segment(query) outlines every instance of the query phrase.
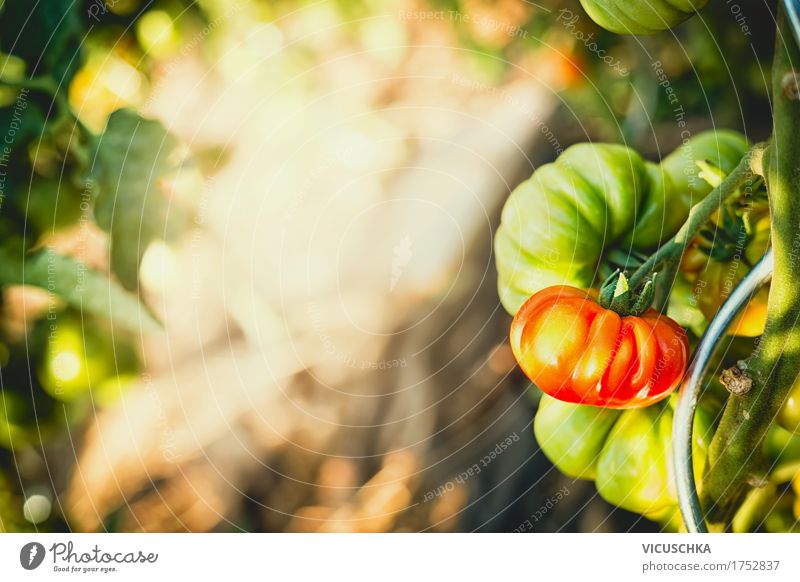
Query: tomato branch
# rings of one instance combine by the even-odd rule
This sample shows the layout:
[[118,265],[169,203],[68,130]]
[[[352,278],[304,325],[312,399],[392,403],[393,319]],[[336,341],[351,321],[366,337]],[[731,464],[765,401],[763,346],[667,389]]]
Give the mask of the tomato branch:
[[730,396],[722,420],[709,449],[709,468],[703,482],[702,503],[710,522],[725,523],[747,492],[748,484],[762,480],[760,450],[768,430],[800,371],[800,333],[796,328],[800,320],[800,264],[797,257],[800,250],[800,106],[797,91],[787,90],[787,79],[796,79],[793,65],[800,66],[800,54],[781,5],[778,16],[778,27],[772,77],[773,111],[773,131],[772,144],[765,157],[766,180],[771,212],[771,237],[774,256],[774,270],[769,299],[766,327],[759,345],[747,364],[747,370],[753,380],[753,386],[747,394]]
[[723,202],[735,194],[738,190],[763,172],[762,165],[766,144],[760,143],[755,145],[742,159],[737,167],[704,199],[693,206],[685,223],[676,234],[645,261],[631,276],[629,280],[631,288],[637,288],[661,266],[664,265],[669,283],[673,279],[678,263],[689,244],[700,231]]

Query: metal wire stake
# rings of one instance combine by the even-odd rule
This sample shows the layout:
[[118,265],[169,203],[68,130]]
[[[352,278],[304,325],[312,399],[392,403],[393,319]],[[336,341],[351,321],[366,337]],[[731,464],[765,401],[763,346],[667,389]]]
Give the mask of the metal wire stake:
[[794,34],[795,40],[800,46],[800,0],[783,0],[784,7]]
[[771,247],[764,256],[742,280],[724,303],[710,324],[699,343],[680,390],[675,411],[672,434],[673,446],[673,458],[680,511],[688,531],[694,533],[704,533],[708,532],[695,483],[692,456],[692,431],[695,412],[702,390],[702,380],[718,343],[738,314],[760,288],[771,279],[773,271],[773,255]]

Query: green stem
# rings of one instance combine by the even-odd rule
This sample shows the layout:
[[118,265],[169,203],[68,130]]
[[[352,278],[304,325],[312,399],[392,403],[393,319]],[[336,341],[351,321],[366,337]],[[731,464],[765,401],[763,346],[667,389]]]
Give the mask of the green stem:
[[754,178],[754,174],[760,173],[764,151],[767,144],[756,144],[742,159],[736,168],[705,198],[692,207],[686,222],[672,238],[665,243],[640,266],[629,279],[631,288],[638,288],[661,264],[666,263],[667,275],[671,272],[673,278],[678,265],[684,252],[690,243],[724,201],[736,193],[741,186]]
[[660,287],[655,299],[655,309],[662,313],[666,311],[668,305],[670,293],[669,292],[674,284],[680,264],[682,253],[679,255],[677,254],[669,258],[660,274],[660,278],[665,282]]
[[703,482],[702,502],[710,521],[719,523],[727,520],[747,492],[749,482],[763,478],[761,446],[772,422],[800,372],[800,334],[796,328],[800,318],[800,264],[798,257],[800,225],[800,102],[784,89],[784,79],[792,74],[792,64],[800,65],[800,52],[793,39],[782,5],[779,11],[772,84],[773,102],[773,141],[765,160],[766,180],[771,212],[771,237],[775,263],[768,304],[768,314],[764,334],[746,367],[754,380],[752,390],[744,395],[730,397],[718,429],[709,449],[709,468]]

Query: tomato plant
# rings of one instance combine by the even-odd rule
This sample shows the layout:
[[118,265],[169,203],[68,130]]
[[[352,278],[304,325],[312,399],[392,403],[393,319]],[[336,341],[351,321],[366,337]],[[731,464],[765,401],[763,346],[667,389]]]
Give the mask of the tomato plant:
[[[683,514],[691,531],[705,531],[697,516],[703,511],[714,528],[744,531],[762,526],[769,531],[792,531],[797,502],[781,488],[798,471],[793,433],[800,427],[798,396],[799,354],[797,324],[800,319],[800,263],[797,259],[796,225],[800,222],[800,183],[793,178],[800,156],[800,113],[788,80],[795,79],[800,53],[791,25],[781,5],[773,71],[773,133],[767,142],[751,145],[739,134],[728,131],[707,132],[690,139],[658,163],[645,160],[626,145],[576,144],[515,189],[505,205],[495,241],[499,294],[503,305],[514,317],[508,337],[522,372],[544,393],[533,427],[543,452],[569,476],[594,479],[601,495],[614,504],[667,524],[675,525],[678,489],[693,510]],[[598,25],[617,33],[652,34],[677,25],[703,7],[707,2],[580,0],[586,12]],[[706,390],[713,409],[694,409],[704,386],[716,385],[716,379],[691,377],[691,395],[676,396],[680,405],[663,401],[681,383],[690,356],[689,349],[706,332],[701,345],[716,344],[720,356],[701,350],[701,375],[711,359],[727,368],[717,389]],[[597,284],[617,267],[626,285]],[[727,299],[734,295],[742,310],[734,314]],[[711,322],[724,320],[730,339]],[[669,74],[657,74],[663,86],[669,86]],[[766,279],[772,267],[772,284],[757,289]],[[764,482],[764,491],[752,490],[752,484]],[[672,467],[672,451],[683,461]],[[685,332],[667,313],[676,317],[689,331]],[[735,289],[751,291],[749,301]],[[664,373],[653,375],[659,361]]]

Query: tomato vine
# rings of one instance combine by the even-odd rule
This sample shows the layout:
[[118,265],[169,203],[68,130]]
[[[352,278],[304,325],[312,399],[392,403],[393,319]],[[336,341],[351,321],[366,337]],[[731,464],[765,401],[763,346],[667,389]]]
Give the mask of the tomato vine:
[[771,234],[774,257],[774,271],[769,299],[765,331],[756,351],[747,363],[747,371],[753,380],[753,388],[748,394],[731,396],[709,451],[710,463],[701,500],[712,523],[726,523],[747,492],[748,484],[761,485],[764,475],[763,460],[758,453],[769,429],[800,373],[800,332],[796,329],[800,321],[800,262],[798,258],[798,227],[800,221],[800,102],[796,92],[788,90],[787,83],[797,83],[796,67],[800,67],[800,50],[794,37],[783,6],[779,6],[775,53],[772,75],[773,117],[773,133],[763,168],[772,216]]

